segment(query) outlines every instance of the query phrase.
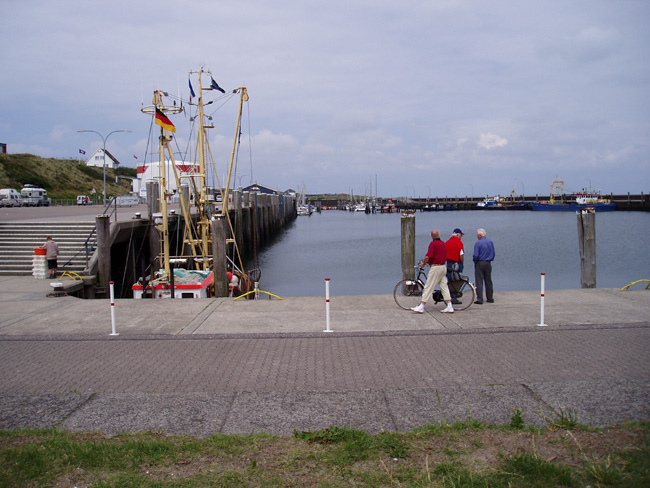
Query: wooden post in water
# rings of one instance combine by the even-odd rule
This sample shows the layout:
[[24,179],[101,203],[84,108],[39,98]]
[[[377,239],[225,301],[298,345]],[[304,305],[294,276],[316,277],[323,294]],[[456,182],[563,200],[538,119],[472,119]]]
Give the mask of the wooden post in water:
[[212,248],[213,262],[214,284],[214,297],[228,297],[228,292],[227,266],[226,251],[226,235],[227,237],[226,220],[222,217],[218,216],[212,218]]
[[415,274],[415,212],[411,210],[406,210],[401,212],[401,253],[402,279],[415,279]]
[[581,267],[581,288],[596,288],[596,249],[595,226],[595,208],[586,208],[577,212],[578,226],[579,247]]

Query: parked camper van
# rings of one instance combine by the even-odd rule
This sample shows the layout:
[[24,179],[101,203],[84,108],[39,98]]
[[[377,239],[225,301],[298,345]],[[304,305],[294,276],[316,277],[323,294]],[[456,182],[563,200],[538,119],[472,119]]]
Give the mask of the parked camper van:
[[78,195],[76,198],[76,204],[79,205],[90,205],[93,203],[87,195]]
[[17,206],[19,207],[23,205],[23,201],[21,195],[17,190],[13,189],[0,189],[0,207],[13,207]]
[[21,195],[23,202],[23,206],[50,206],[51,200],[47,196],[47,192],[43,188],[39,188],[34,185],[29,184],[25,184],[21,191]]

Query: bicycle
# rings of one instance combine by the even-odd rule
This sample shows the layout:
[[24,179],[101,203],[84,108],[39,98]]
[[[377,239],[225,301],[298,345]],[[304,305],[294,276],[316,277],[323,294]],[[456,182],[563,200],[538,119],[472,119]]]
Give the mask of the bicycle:
[[[417,264],[415,268],[417,272],[415,280],[406,279],[398,282],[394,289],[393,296],[395,301],[400,308],[408,310],[420,304],[427,276],[426,272]],[[469,282],[469,278],[456,271],[449,271],[447,275],[449,291],[452,299],[452,303],[454,310],[465,310],[473,304],[476,298],[476,291],[474,285]],[[443,300],[442,293],[438,288],[433,293],[432,298],[435,304]],[[453,303],[454,299],[459,303]]]

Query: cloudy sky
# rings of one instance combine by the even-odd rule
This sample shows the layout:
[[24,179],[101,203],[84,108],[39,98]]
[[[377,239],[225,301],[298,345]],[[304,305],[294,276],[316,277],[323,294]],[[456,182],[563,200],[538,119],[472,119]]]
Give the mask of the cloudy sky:
[[[252,180],[281,189],[305,187],[307,192],[371,192],[384,196],[507,195],[515,188],[518,194],[547,194],[555,176],[564,180],[566,190],[577,190],[590,185],[607,193],[650,192],[650,3],[646,0],[401,0],[299,0],[139,1],[3,0],[0,39],[0,142],[6,142],[10,153],[31,153],[46,157],[79,158],[79,148],[90,153],[103,145],[97,134],[76,132],[84,128],[105,135],[114,130],[132,130],[110,135],[106,147],[127,167],[151,159],[150,118],[139,109],[150,104],[154,88],[184,99],[187,113],[169,116],[177,128],[175,146],[182,159],[193,160],[188,77],[202,65],[226,91],[246,85],[251,99],[244,109],[243,134],[236,181],[247,185]],[[211,147],[220,176],[230,157],[238,99],[221,98],[208,108],[216,127],[209,132]],[[208,92],[205,99],[217,99],[217,92]]]

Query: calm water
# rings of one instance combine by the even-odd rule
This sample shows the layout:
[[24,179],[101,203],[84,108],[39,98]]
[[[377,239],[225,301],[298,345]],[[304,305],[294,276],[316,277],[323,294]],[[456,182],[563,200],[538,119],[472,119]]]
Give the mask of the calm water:
[[[259,288],[281,296],[325,296],[324,278],[330,278],[331,295],[392,294],[395,283],[401,278],[400,214],[367,214],[360,212],[326,211],[309,217],[301,216],[258,256],[262,275]],[[446,211],[416,214],[416,259],[421,259],[426,252],[431,229],[439,229],[445,241],[455,227],[460,227],[466,235],[462,238],[468,254],[464,273],[473,278],[472,250],[476,239],[476,228],[483,227],[495,244],[496,258],[493,264],[494,291],[540,290],[540,272],[546,272],[546,289],[563,289],[580,288],[580,264],[576,214],[571,212],[488,211]],[[602,288],[620,288],[637,279],[650,279],[650,214],[642,212],[611,212],[596,214],[597,287]]]

